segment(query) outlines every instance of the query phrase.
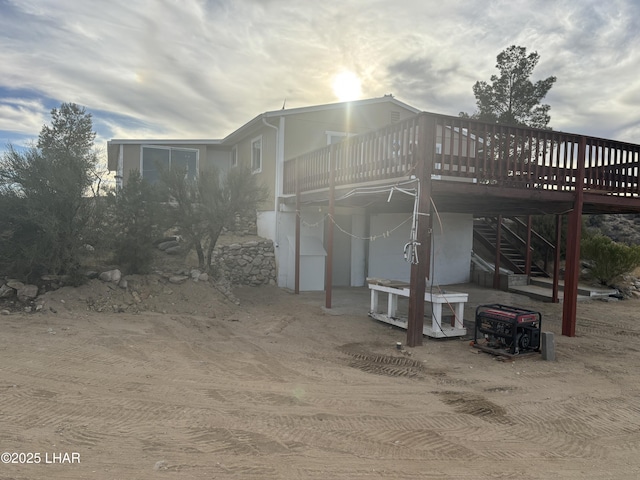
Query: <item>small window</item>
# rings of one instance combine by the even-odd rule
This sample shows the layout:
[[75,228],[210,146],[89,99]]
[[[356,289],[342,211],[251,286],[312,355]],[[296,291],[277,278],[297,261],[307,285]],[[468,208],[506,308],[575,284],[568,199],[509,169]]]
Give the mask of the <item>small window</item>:
[[251,145],[251,159],[252,173],[260,173],[262,170],[262,138],[261,136],[252,140]]
[[358,134],[344,132],[330,131],[326,131],[327,145],[329,145],[341,142],[346,139],[344,138],[351,137]]
[[231,165],[232,167],[236,167],[238,163],[237,146],[233,146],[231,150]]

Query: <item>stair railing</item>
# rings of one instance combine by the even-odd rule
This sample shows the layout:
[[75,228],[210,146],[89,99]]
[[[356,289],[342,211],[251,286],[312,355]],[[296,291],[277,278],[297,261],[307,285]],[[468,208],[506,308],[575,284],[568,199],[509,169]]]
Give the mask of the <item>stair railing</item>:
[[[551,260],[555,258],[555,251],[556,247],[539,233],[532,229],[531,232],[531,240],[532,250],[539,253],[543,261],[542,271],[549,276],[550,266]],[[511,217],[511,219],[517,226],[520,231],[524,230],[526,233],[527,225],[524,221],[517,217]]]

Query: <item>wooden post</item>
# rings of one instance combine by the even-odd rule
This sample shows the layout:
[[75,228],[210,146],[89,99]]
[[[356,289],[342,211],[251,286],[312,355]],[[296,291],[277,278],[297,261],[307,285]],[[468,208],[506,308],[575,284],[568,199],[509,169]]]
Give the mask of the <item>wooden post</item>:
[[558,214],[556,217],[556,232],[555,241],[554,264],[553,280],[552,293],[552,303],[559,303],[559,297],[558,293],[559,287],[559,277],[561,254],[561,242],[562,220],[562,216]]
[[424,303],[426,287],[426,278],[429,274],[431,247],[431,232],[429,228],[431,209],[431,177],[435,147],[436,126],[435,119],[427,114],[421,114],[418,120],[418,142],[416,154],[416,175],[419,181],[420,193],[418,200],[417,237],[418,246],[416,246],[419,262],[411,264],[409,306],[408,311],[407,339],[406,343],[410,347],[420,346],[423,342],[424,308]]
[[500,289],[500,270],[501,248],[501,235],[502,219],[502,215],[497,216],[496,237],[496,248],[494,266],[493,289]]
[[531,248],[531,239],[532,225],[533,219],[532,215],[528,215],[527,220],[527,232],[526,243],[525,266],[525,273],[529,278],[531,274],[531,265],[532,261]]
[[575,191],[574,206],[568,218],[566,264],[565,269],[564,294],[563,308],[562,331],[562,335],[573,337],[575,334],[577,311],[577,298],[578,284],[580,269],[580,246],[583,200],[583,190],[585,167],[586,141],[585,137],[581,137],[578,146],[578,162],[575,183]]
[[332,284],[333,262],[334,223],[335,205],[335,176],[336,162],[335,145],[330,146],[329,169],[329,211],[327,219],[327,252],[325,268],[325,307],[328,309],[332,308]]

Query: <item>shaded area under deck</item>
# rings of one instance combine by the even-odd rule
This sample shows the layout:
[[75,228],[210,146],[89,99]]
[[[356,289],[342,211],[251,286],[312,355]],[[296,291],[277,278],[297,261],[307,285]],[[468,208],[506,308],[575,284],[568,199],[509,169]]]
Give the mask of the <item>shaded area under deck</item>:
[[[411,213],[414,208],[414,199],[407,195],[391,195],[390,186],[418,191],[417,242],[421,262],[411,266],[411,290],[407,344],[413,346],[421,344],[424,307],[425,278],[429,273],[431,225],[438,212],[467,213],[477,216],[524,216],[548,214],[568,215],[568,230],[563,315],[563,335],[574,336],[575,328],[580,254],[581,214],[640,213],[640,183],[638,179],[640,160],[640,145],[566,133],[493,124],[422,112],[412,118],[377,131],[358,136],[284,162],[284,202],[294,205],[298,213],[304,205],[326,206],[331,217],[337,206],[358,207],[377,213]],[[326,276],[326,306],[331,307],[331,241],[329,241]],[[296,229],[296,252],[299,252],[299,220]],[[328,239],[332,238],[332,225],[330,221]],[[296,272],[299,272],[299,256],[296,256]],[[558,278],[556,273],[554,280],[557,288]]]

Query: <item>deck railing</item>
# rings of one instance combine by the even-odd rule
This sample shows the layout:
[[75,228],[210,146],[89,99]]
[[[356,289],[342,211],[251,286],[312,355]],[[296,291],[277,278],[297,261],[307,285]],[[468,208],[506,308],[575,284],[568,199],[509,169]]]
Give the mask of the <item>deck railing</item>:
[[[416,116],[369,133],[348,138],[342,142],[313,151],[287,161],[284,166],[284,194],[291,194],[329,188],[330,170],[334,169],[335,186],[354,185],[381,180],[390,180],[407,177],[413,173],[418,161],[431,161],[433,179],[445,181],[463,181],[492,186],[563,191],[574,191],[581,175],[584,190],[618,196],[640,196],[640,184],[638,180],[640,161],[640,145],[553,131],[486,123],[463,118],[421,113]],[[430,117],[430,131],[426,132],[434,148],[422,160],[418,155],[419,123],[422,116]],[[584,159],[580,157],[580,141],[584,141]]]

